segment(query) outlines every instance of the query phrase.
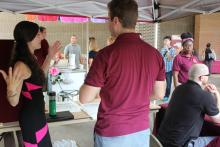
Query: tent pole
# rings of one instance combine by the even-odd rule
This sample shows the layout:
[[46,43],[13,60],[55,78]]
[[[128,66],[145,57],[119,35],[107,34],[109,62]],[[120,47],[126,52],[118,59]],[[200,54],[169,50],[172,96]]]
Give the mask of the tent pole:
[[[206,12],[206,11],[195,9],[189,8],[191,9],[187,8],[185,8],[179,11],[187,12],[191,12],[205,14]],[[163,5],[158,6],[161,8],[174,10],[179,8],[176,7]]]
[[[75,10],[70,10],[63,7],[67,7],[70,6],[75,5],[76,3],[71,3],[72,4],[67,3],[59,5],[55,5],[43,2],[41,2],[34,0],[29,0],[27,1],[32,2],[34,3],[43,5],[43,6],[39,8],[26,10],[16,11],[15,13],[19,14],[24,13],[31,12],[35,12],[45,10],[56,8],[64,11],[69,12],[73,14],[79,14],[77,15],[87,16],[86,14],[79,12]],[[80,2],[78,3],[77,4],[82,3],[83,2]]]
[[11,13],[15,13],[14,12],[6,9],[0,8],[0,11]]
[[[156,23],[158,22],[154,23],[154,48],[158,49],[158,23]],[[156,104],[157,100],[153,100],[153,104]]]
[[86,24],[86,40],[85,38],[86,42],[86,73],[88,73],[89,69],[89,63],[88,65],[89,55],[88,57],[89,51],[89,26],[91,18],[90,20],[89,18],[89,20]]
[[152,11],[153,17],[153,21],[155,21],[156,17],[155,18],[155,13],[154,2],[156,1],[152,0]]
[[194,0],[192,1],[191,1],[180,7],[176,9],[161,16],[156,20],[161,20],[176,13],[181,10],[193,5],[194,4],[202,0]]
[[220,10],[220,7],[218,7],[210,11],[209,12],[208,14],[211,14],[216,12]]
[[157,50],[158,48],[158,23],[155,23],[154,26],[154,46]]

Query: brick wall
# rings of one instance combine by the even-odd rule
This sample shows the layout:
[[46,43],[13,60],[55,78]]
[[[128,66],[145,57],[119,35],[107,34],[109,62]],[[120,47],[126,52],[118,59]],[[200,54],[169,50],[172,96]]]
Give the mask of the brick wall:
[[189,17],[179,18],[181,19],[172,20],[164,22],[162,22],[160,23],[160,27],[158,42],[159,40],[159,47],[162,48],[163,46],[163,38],[168,35],[180,35],[184,32],[191,32],[193,35],[194,31],[194,16],[187,16]]

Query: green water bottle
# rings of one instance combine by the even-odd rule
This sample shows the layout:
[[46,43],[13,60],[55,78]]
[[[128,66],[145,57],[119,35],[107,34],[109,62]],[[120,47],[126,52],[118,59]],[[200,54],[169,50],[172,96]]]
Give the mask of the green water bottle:
[[49,97],[49,113],[50,117],[56,117],[56,92],[52,91],[51,91],[48,93]]

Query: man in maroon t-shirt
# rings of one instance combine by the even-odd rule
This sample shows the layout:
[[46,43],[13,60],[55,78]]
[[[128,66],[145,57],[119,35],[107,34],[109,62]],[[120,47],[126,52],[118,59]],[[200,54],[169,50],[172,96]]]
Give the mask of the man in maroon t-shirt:
[[100,91],[101,101],[98,112],[97,121],[95,128],[95,147],[113,147],[117,146],[124,147],[149,147],[149,137],[150,133],[149,126],[149,111],[150,97],[155,98],[160,98],[162,99],[165,93],[165,69],[162,57],[158,51],[140,38],[138,33],[135,33],[135,27],[138,15],[138,7],[135,0],[120,1],[116,0],[112,0],[108,5],[110,22],[109,23],[109,28],[111,35],[117,38],[114,43],[100,50],[93,63],[83,85],[80,90],[80,94],[79,98],[81,103],[91,102]]
[[34,53],[37,58],[39,65],[42,66],[46,58],[46,57],[48,54],[49,45],[47,40],[46,39],[46,28],[41,26],[40,25],[39,29],[42,35],[41,48],[37,50],[36,49]]

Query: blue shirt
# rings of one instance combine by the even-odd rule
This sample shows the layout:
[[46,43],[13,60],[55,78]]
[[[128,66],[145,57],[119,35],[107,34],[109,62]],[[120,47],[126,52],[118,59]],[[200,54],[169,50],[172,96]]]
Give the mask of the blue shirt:
[[[160,52],[163,58],[165,65],[165,71],[168,72],[172,71],[173,62],[175,55],[175,48],[171,47],[170,49],[163,47],[165,48],[162,48]],[[173,58],[171,59],[172,60],[168,59],[168,55],[167,57],[168,54]]]

